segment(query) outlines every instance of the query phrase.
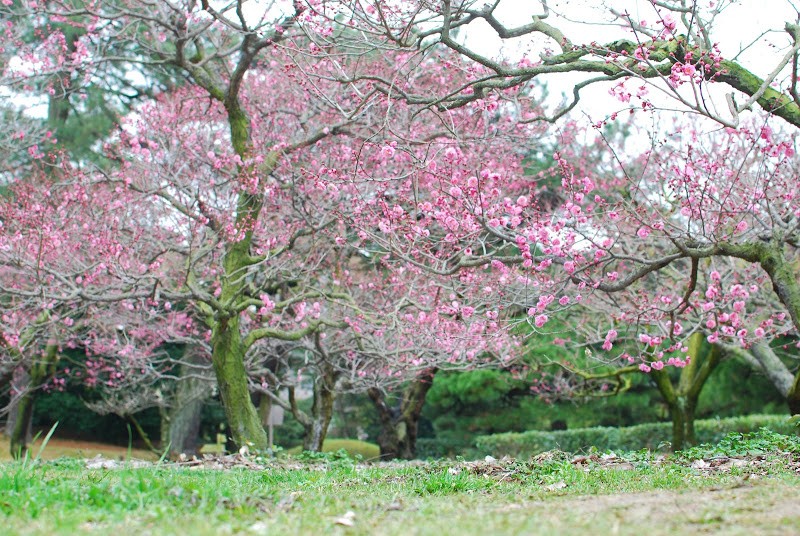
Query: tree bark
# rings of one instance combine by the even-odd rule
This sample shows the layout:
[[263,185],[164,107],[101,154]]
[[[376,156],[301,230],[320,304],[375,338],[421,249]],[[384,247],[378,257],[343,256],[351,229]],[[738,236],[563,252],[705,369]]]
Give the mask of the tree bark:
[[29,444],[32,439],[32,419],[35,400],[34,394],[29,388],[20,395],[17,401],[15,412],[15,420],[11,429],[10,442],[10,453],[13,459],[20,459],[26,456]]
[[396,406],[390,406],[387,402],[385,393],[378,388],[369,388],[368,394],[378,412],[381,427],[381,431],[377,439],[380,449],[380,455],[382,460],[402,459],[410,460],[416,458],[416,444],[419,421],[427,394],[432,386],[436,369],[429,369],[421,374],[406,386],[400,399]]
[[672,430],[673,438],[672,445],[674,450],[682,450],[687,447],[695,445],[697,442],[695,434],[694,425],[696,402],[684,397],[678,397],[676,403],[669,406],[670,415],[672,420]]
[[720,361],[720,350],[717,346],[705,344],[703,335],[698,332],[691,336],[689,342],[689,363],[682,369],[678,384],[674,385],[666,370],[651,370],[651,375],[668,408],[672,422],[672,450],[678,451],[697,443],[694,427],[695,414],[699,396],[706,382]]
[[169,443],[169,451],[168,455],[172,458],[184,454],[191,455],[196,454],[199,446],[199,433],[201,421],[202,410],[205,402],[205,398],[194,398],[176,409],[171,413],[167,439]]
[[305,433],[303,441],[303,449],[309,451],[318,452],[322,451],[329,426],[332,418],[336,393],[336,374],[324,374],[317,378],[314,387],[314,398],[309,422],[304,425]]
[[162,449],[168,449],[167,455],[172,459],[176,459],[180,454],[195,455],[199,446],[199,434],[202,409],[210,391],[211,383],[195,375],[198,363],[190,357],[183,357],[189,362],[180,365],[180,377],[169,409],[163,417],[166,421],[166,426],[162,426]]
[[32,420],[36,397],[39,390],[54,373],[59,356],[57,342],[49,341],[39,360],[33,363],[28,373],[29,377],[28,386],[24,387],[17,401],[16,416],[10,439],[10,452],[12,457],[16,459],[26,456],[31,438]]
[[794,375],[767,343],[760,341],[752,344],[748,350],[735,347],[725,347],[728,351],[741,358],[751,366],[762,371],[782,396],[786,398],[789,410],[792,415],[800,414],[800,373]]
[[792,388],[787,397],[787,401],[790,413],[790,414],[795,415],[800,414],[800,373],[798,373],[792,386]]
[[[16,425],[18,414],[18,406],[24,392],[28,390],[30,383],[30,378],[28,372],[22,366],[17,366],[10,375],[9,386],[9,393],[10,399],[8,407],[6,408],[7,414],[7,418],[3,434],[10,439],[12,437],[14,429]],[[29,431],[29,441],[31,433]]]
[[267,435],[250,395],[246,371],[244,365],[244,351],[239,330],[239,322],[237,317],[218,319],[212,331],[212,341],[213,345],[212,360],[222,403],[234,442],[239,448],[244,446],[260,451],[265,451],[269,448]]
[[[266,451],[269,447],[268,437],[250,395],[247,374],[244,364],[246,350],[239,320],[239,311],[237,307],[245,292],[245,279],[243,275],[249,268],[254,223],[258,220],[263,206],[263,195],[241,192],[237,200],[235,227],[244,231],[240,239],[228,243],[223,260],[223,274],[220,284],[219,305],[212,315],[212,361],[218,384],[220,396],[235,444],[240,448],[245,446],[260,451]],[[233,149],[243,160],[247,160],[252,147],[250,136],[250,121],[238,100],[238,89],[231,88],[227,94],[209,86],[204,86],[216,98],[221,98],[228,115],[228,121]],[[277,163],[279,156],[271,153],[262,167],[265,177]],[[254,170],[242,166],[238,171],[243,177]]]

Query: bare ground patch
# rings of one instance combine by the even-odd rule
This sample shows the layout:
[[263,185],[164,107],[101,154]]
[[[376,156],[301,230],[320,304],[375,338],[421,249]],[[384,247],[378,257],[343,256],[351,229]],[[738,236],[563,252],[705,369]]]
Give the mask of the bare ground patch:
[[[660,491],[575,497],[560,497],[547,500],[509,504],[498,507],[493,513],[509,515],[507,527],[516,529],[511,533],[542,534],[618,534],[622,535],[645,534],[649,535],[712,534],[786,535],[800,534],[800,488],[774,482],[749,479],[726,488],[703,491]],[[515,518],[528,517],[531,521],[516,525]]]

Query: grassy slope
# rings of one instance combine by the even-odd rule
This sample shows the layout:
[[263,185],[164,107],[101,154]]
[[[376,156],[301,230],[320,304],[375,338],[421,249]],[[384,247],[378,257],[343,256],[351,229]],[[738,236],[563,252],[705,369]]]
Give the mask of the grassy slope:
[[[40,458],[44,460],[51,460],[62,457],[91,458],[100,455],[110,459],[127,459],[130,450],[125,447],[100,443],[81,441],[51,437],[42,451],[42,440],[40,436],[30,447],[31,457],[35,457],[41,452]],[[9,461],[11,458],[8,438],[0,434],[0,461]],[[158,459],[155,454],[147,450],[131,449],[130,456],[135,459],[148,460]]]
[[[352,456],[360,456],[363,461],[371,461],[378,460],[380,456],[380,449],[378,445],[362,441],[350,439],[326,439],[323,444],[322,452],[335,452],[341,449],[345,451]],[[297,446],[287,450],[286,453],[294,455],[302,453],[302,446]]]

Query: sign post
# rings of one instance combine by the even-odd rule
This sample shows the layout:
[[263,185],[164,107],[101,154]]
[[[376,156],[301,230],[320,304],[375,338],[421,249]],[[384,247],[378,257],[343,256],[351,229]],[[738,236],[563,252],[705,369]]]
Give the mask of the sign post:
[[284,408],[278,405],[273,404],[270,402],[269,412],[267,417],[268,435],[269,448],[273,449],[273,427],[283,425],[284,417]]

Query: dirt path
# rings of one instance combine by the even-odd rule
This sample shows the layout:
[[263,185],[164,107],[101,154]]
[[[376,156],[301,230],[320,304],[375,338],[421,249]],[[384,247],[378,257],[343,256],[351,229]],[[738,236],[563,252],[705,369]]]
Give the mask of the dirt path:
[[746,481],[737,486],[707,491],[662,491],[579,497],[536,502],[514,506],[514,510],[535,512],[539,526],[533,533],[547,534],[551,533],[578,534],[586,530],[585,534],[654,535],[723,534],[740,535],[800,535],[800,488],[771,481]]

